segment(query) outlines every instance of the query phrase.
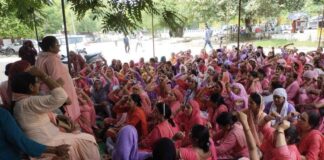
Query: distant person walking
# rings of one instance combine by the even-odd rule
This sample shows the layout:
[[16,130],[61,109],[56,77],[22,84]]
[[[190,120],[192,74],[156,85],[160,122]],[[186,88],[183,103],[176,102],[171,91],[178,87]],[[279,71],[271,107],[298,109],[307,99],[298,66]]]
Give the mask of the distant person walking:
[[143,49],[142,41],[143,39],[143,35],[141,31],[140,30],[137,34],[137,37],[136,50],[137,53],[137,50],[139,46]]
[[125,48],[125,52],[128,53],[129,53],[130,49],[129,39],[127,35],[125,34],[123,41],[124,41]]
[[211,39],[213,32],[208,26],[206,23],[205,28],[206,26],[205,35],[205,41],[204,50],[207,44],[208,44],[211,49],[213,49],[212,45],[211,44]]

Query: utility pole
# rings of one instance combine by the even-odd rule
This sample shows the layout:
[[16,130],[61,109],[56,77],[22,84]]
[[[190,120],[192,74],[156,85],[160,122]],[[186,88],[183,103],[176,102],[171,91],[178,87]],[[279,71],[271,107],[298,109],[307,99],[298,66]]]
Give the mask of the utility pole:
[[65,38],[66,50],[67,54],[68,64],[69,73],[71,74],[71,63],[69,55],[69,45],[67,31],[66,20],[65,9],[64,0],[61,0],[62,11],[63,19],[64,32]]
[[155,39],[154,32],[154,15],[152,12],[152,34],[153,48],[153,56],[155,59],[155,42],[154,37]]
[[318,25],[319,28],[320,26],[320,34],[319,38],[318,47],[320,47],[322,35],[322,30],[324,23],[323,24],[324,20],[324,5],[323,7],[323,11],[321,12],[323,12],[322,16],[322,20],[321,21]]
[[237,57],[239,61],[239,59],[240,55],[239,57],[240,51],[240,33],[241,19],[241,0],[239,0],[239,7],[238,11],[239,11],[238,21],[238,25],[237,36],[238,36],[237,41],[237,50],[238,48],[237,53]]

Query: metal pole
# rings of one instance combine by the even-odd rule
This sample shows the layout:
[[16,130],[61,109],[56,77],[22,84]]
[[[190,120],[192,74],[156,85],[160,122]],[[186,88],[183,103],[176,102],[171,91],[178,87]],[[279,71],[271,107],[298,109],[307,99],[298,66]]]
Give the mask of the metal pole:
[[239,10],[238,22],[238,26],[237,37],[238,35],[237,42],[237,59],[239,62],[240,58],[240,28],[241,22],[240,24],[241,16],[241,0],[239,0],[239,7],[238,12]]
[[320,47],[321,40],[322,36],[322,32],[324,17],[324,6],[323,9],[322,19],[320,23],[322,25],[319,25],[320,29],[320,34],[319,38],[318,47]]
[[[33,10],[33,16],[34,26],[36,37],[37,43],[39,42],[38,29],[37,31],[36,20],[35,16],[36,18],[35,13]],[[38,51],[40,51],[39,45],[37,45],[38,47]]]
[[153,48],[153,56],[155,59],[155,42],[154,37],[155,39],[154,32],[154,19],[153,21],[154,17],[154,15],[152,12],[152,34]]
[[69,73],[71,74],[71,64],[69,56],[69,45],[67,31],[66,20],[65,11],[64,0],[61,0],[62,11],[63,19],[64,30],[65,38],[66,50],[67,54],[68,64]]
[[240,48],[240,30],[241,22],[240,24],[241,16],[241,0],[239,0],[239,9],[238,24],[238,31],[237,32],[238,36],[237,41],[237,46],[239,50]]

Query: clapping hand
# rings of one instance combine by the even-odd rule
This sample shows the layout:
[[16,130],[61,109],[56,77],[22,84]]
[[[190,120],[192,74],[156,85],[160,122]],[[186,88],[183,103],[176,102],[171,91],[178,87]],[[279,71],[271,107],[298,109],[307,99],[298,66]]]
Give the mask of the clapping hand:
[[179,140],[183,139],[185,136],[185,132],[182,132],[180,131],[176,133],[172,138],[172,140],[176,141]]
[[279,124],[277,127],[277,130],[282,131],[283,131],[289,128],[290,126],[290,122],[286,120],[284,120],[280,123]]

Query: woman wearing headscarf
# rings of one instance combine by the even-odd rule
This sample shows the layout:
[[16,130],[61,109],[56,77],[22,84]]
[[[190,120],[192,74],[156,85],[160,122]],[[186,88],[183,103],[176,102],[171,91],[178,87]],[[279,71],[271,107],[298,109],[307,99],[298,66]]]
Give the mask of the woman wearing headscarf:
[[112,91],[114,86],[119,86],[119,81],[117,77],[115,75],[114,69],[112,67],[108,67],[104,75],[109,82],[109,83],[110,84],[109,91]]
[[119,131],[114,149],[112,156],[112,159],[115,160],[144,160],[149,157],[150,157],[150,154],[146,152],[140,152],[138,149],[138,136],[137,131],[134,126],[130,125],[126,125]]
[[[64,83],[63,87],[66,92],[68,95],[69,103],[66,103],[68,104],[64,106],[65,115],[69,117],[74,122],[79,122],[79,118],[81,114],[79,105],[77,97],[76,90],[74,86],[73,81],[67,67],[61,62],[60,57],[58,53],[60,52],[60,46],[58,40],[53,36],[48,36],[44,38],[40,44],[40,48],[41,47],[43,52],[39,54],[35,64],[35,66],[50,76],[54,79],[58,79],[61,78],[64,82]],[[48,93],[48,88],[45,84],[41,84],[41,85],[40,89],[41,93]]]
[[168,138],[172,139],[173,137],[179,130],[178,126],[174,123],[173,119],[171,118],[172,114],[170,107],[165,103],[158,103],[154,112],[156,121],[160,122],[153,128],[153,129],[141,142],[141,147],[146,147],[144,148],[152,149],[154,143],[158,140],[162,138]]
[[175,116],[175,121],[178,125],[181,131],[183,131],[186,133],[186,137],[184,141],[183,142],[184,145],[187,145],[189,141],[189,137],[188,136],[190,131],[193,126],[193,125],[198,124],[204,125],[204,121],[202,117],[201,117],[199,104],[196,101],[192,100],[188,100],[188,101],[184,103],[178,111],[178,112]]
[[[281,118],[282,118],[286,117],[289,113],[294,112],[296,111],[294,106],[290,103],[288,101],[288,96],[286,90],[283,88],[278,88],[273,91],[273,102],[268,103],[265,108],[264,111],[265,113],[269,114],[273,112],[279,113]],[[277,119],[272,121],[272,125],[276,125],[275,124],[280,122],[280,119]]]
[[211,66],[209,66],[206,73],[205,74],[203,80],[201,84],[201,87],[207,87],[212,85],[213,81],[213,79],[216,73],[213,67]]
[[86,63],[84,59],[83,59],[81,55],[73,51],[70,51],[69,53],[70,63],[71,63],[73,68],[70,69],[73,69],[73,75],[77,75],[86,65]]
[[313,94],[312,91],[317,88],[317,84],[316,80],[318,76],[317,72],[316,71],[308,70],[304,72],[303,77],[302,76],[303,81],[300,86],[298,100],[298,104],[305,104],[310,103],[317,98],[316,94]]
[[81,115],[79,120],[83,122],[79,125],[83,125],[80,127],[82,128],[84,132],[94,135],[93,129],[91,128],[97,128],[96,123],[96,114],[95,110],[94,105],[90,97],[85,93],[83,89],[79,88],[77,88],[78,102],[79,100]]
[[[261,146],[263,140],[263,136],[260,131],[259,128],[259,124],[267,114],[263,112],[265,107],[264,104],[262,97],[259,93],[251,93],[249,97],[248,104],[248,109],[242,111],[247,115],[247,117],[248,123],[254,138],[257,146],[260,147],[260,144]],[[267,126],[270,127],[270,123],[268,123]]]
[[226,85],[226,89],[229,96],[229,98],[225,101],[227,102],[227,106],[231,106],[233,107],[229,108],[229,111],[239,111],[248,107],[248,96],[246,91],[243,85],[239,83],[233,83],[232,86],[228,83]]
[[162,99],[160,99],[160,102],[163,102],[169,105],[172,112],[172,115],[175,115],[178,109],[180,109],[181,103],[183,102],[184,98],[182,94],[179,90],[178,88],[173,88],[172,90],[169,86],[167,90],[168,93],[166,97]]

